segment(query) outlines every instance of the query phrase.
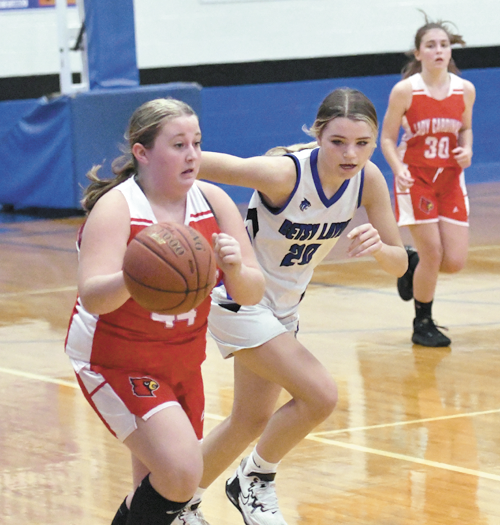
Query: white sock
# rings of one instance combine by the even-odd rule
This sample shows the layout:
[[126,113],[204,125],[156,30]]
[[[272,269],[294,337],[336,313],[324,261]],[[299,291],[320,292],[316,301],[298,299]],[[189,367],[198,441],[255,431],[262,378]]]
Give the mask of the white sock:
[[259,455],[255,447],[251,453],[247,462],[244,469],[244,474],[247,475],[251,472],[273,473],[277,471],[279,463],[272,463],[265,460]]
[[198,487],[196,490],[194,495],[190,501],[189,504],[190,505],[197,504],[195,503],[201,502],[203,495],[206,490],[206,488],[204,488]]

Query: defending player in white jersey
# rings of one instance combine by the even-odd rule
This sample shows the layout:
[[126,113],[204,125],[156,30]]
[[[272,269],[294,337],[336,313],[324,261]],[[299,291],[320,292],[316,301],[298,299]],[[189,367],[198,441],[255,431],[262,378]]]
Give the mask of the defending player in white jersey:
[[[226,494],[241,513],[246,525],[287,525],[279,509],[274,487],[274,481],[278,462],[314,428],[331,414],[337,402],[336,384],[326,369],[297,339],[299,303],[311,278],[314,267],[325,257],[349,223],[360,205],[365,207],[370,222],[354,228],[348,235],[351,241],[348,250],[349,257],[373,256],[384,270],[395,276],[403,275],[407,267],[407,258],[392,211],[387,184],[379,169],[369,160],[375,148],[378,126],[375,108],[365,95],[355,90],[346,88],[333,91],[322,103],[310,133],[318,142],[304,146],[304,150],[284,155],[275,155],[302,148],[283,148],[273,155],[243,159],[226,154],[203,153],[200,177],[220,183],[240,185],[256,189],[248,209],[247,226],[257,258],[266,276],[266,292],[263,300],[254,307],[241,306],[222,287],[214,291],[208,326],[224,357],[234,356],[234,401],[231,415],[207,435],[203,443],[204,471],[202,482],[193,502],[197,504],[203,492],[245,449],[257,437],[262,436],[250,456],[243,459],[240,466],[226,485]],[[275,412],[275,405],[283,387],[293,398]],[[185,523],[200,524],[195,517],[185,514]]]

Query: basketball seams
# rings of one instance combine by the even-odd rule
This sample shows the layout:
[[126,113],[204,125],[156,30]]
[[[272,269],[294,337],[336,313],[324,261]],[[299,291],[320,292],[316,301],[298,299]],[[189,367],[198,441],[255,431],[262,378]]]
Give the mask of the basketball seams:
[[[127,272],[124,268],[124,272],[128,274],[126,275],[137,283],[148,287],[148,288],[167,293],[186,293],[189,287],[187,281],[180,268],[177,268],[168,261],[164,260],[159,253],[152,249],[150,245],[139,240],[134,239],[135,242],[148,250],[148,256],[155,257],[161,265],[165,267],[165,271],[173,270],[181,282],[179,284],[184,286],[184,290],[175,290],[157,287],[155,287],[148,283],[141,281],[134,275],[130,272]],[[134,253],[134,247],[132,246],[129,256],[144,257],[144,253]],[[137,271],[139,265],[134,267]]]
[[185,294],[189,292],[187,286],[182,290],[175,290],[158,287],[140,280],[134,277],[134,275],[124,269],[123,272],[130,280],[150,290],[160,292],[174,294]]
[[123,273],[126,285],[135,301],[147,310],[161,314],[178,314],[187,312],[200,305],[209,295],[216,281],[216,267],[214,254],[211,245],[201,232],[190,226],[179,223],[157,223],[144,228],[130,241],[124,258]]
[[[186,257],[176,257],[173,250],[170,247],[170,253],[174,255],[174,257],[167,260],[165,260],[165,252],[157,242],[149,238],[146,243],[144,239],[135,237],[134,240],[141,244],[148,249],[162,261],[160,262],[166,263],[173,269],[183,277],[186,282],[186,286],[189,287],[186,277],[182,272],[185,263],[188,262]],[[194,256],[190,245],[186,246],[184,242],[183,246],[186,250],[188,247],[194,264],[197,269],[196,259]],[[175,232],[177,236],[182,233],[181,232],[176,227]],[[196,274],[197,285],[199,281],[199,277]],[[181,237],[185,240],[184,236]]]
[[[187,286],[187,281],[184,275],[182,274],[181,269],[173,265],[171,261],[167,261],[162,257],[162,253],[157,252],[153,247],[157,245],[153,245],[146,243],[141,240],[137,240],[137,242],[149,250],[149,251],[154,257],[160,261],[160,263],[170,267],[172,269],[186,282],[186,288]],[[179,259],[177,261],[181,262]]]
[[[196,285],[195,290],[200,290],[200,280],[199,267],[197,263],[197,259],[195,251],[193,245],[192,246],[193,239],[191,235],[188,238],[185,234],[180,228],[176,228],[177,234],[181,236],[186,242],[189,247],[193,260],[195,264],[196,276]],[[192,229],[198,233],[196,234],[203,235],[193,228],[187,225],[187,227]],[[191,234],[190,230],[187,231]]]

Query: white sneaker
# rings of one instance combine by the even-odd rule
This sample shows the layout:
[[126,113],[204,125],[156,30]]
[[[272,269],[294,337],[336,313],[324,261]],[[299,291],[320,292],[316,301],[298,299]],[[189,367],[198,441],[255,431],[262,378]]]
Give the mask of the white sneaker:
[[257,472],[251,472],[248,476],[242,473],[248,458],[244,458],[235,473],[226,483],[226,494],[229,499],[241,513],[246,525],[287,525],[280,511],[276,494],[274,480],[276,473],[269,474]]
[[199,501],[193,504],[188,504],[175,519],[172,523],[172,525],[209,525],[209,523],[205,520],[202,511],[198,508],[202,501]]

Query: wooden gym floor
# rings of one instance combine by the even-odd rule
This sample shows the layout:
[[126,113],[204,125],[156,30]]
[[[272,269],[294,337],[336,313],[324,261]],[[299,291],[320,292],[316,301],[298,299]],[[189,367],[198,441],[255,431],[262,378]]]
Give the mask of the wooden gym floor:
[[[366,524],[389,525],[500,525],[500,389],[497,384],[500,367],[500,183],[471,186],[471,246],[467,267],[460,274],[440,277],[435,307],[435,320],[449,328],[452,348],[430,349],[410,344],[413,305],[399,300],[393,279],[382,274],[371,261],[345,262],[341,241],[327,262],[319,267],[302,305],[300,339],[326,365],[339,384],[340,399],[336,412],[282,461],[277,478],[278,497],[288,525],[343,525]],[[74,251],[75,233],[82,219],[17,221],[0,223],[0,520],[1,524],[60,525],[108,525],[131,484],[129,457],[125,447],[109,434],[79,392],[63,349],[66,328],[75,297],[76,256]],[[207,397],[206,431],[230,413],[232,394],[232,361],[223,361],[211,339],[204,369]],[[243,524],[240,515],[224,497],[223,484],[238,462],[207,491],[202,508],[211,525]]]

